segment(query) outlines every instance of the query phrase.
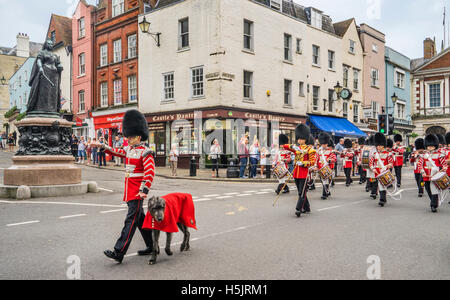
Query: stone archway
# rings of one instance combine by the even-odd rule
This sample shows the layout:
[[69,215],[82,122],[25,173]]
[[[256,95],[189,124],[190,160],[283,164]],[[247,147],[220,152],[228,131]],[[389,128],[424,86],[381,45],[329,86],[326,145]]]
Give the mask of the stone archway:
[[433,127],[429,127],[426,131],[426,134],[440,134],[444,136],[446,135],[446,129],[440,126],[431,126]]

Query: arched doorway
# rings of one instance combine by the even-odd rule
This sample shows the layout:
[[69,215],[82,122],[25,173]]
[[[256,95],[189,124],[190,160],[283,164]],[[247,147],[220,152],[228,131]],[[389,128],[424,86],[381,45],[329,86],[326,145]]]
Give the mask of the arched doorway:
[[445,136],[446,132],[445,128],[444,128],[440,126],[433,126],[431,127],[426,130],[426,134],[428,135],[429,134],[440,134]]

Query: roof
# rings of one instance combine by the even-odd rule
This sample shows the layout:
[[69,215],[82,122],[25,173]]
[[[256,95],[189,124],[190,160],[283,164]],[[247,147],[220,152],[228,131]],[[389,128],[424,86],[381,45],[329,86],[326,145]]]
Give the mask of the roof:
[[63,46],[67,46],[72,44],[72,19],[70,18],[54,14],[52,14],[50,24],[53,22],[55,29],[58,33],[57,38],[58,38],[55,43],[55,45],[58,45],[59,43],[63,43]]
[[[415,72],[419,71],[423,68],[429,65],[433,65],[431,64],[436,61],[449,54],[450,52],[450,47],[445,49],[430,59],[426,59],[422,58],[412,60],[411,63],[411,70]],[[450,67],[450,66],[446,66],[446,68]],[[433,67],[429,68],[432,69],[433,69]]]
[[336,35],[342,37],[345,35],[353,21],[354,21],[354,18],[353,18],[333,24]]
[[[39,52],[42,48],[43,44],[39,43],[31,42],[29,42],[30,52],[30,56],[33,57],[37,57],[37,56]],[[0,54],[13,56],[17,56],[16,46],[12,47],[14,48],[6,47],[0,47]]]

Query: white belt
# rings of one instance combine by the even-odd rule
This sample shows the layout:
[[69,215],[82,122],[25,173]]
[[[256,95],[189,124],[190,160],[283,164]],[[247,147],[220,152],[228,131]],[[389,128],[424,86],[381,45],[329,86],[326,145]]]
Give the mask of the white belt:
[[145,175],[142,173],[130,173],[126,172],[125,176],[127,177],[125,178],[131,178],[142,177]]

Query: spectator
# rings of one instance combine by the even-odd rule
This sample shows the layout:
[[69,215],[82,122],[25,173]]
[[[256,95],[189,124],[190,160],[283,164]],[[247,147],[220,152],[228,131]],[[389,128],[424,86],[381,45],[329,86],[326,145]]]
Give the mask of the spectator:
[[216,176],[216,171],[218,174],[219,169],[217,168],[219,168],[218,164],[220,156],[222,153],[222,151],[219,143],[217,139],[214,139],[213,143],[210,149],[210,157],[212,164],[212,177],[215,178]]
[[15,143],[14,142],[13,134],[9,134],[8,140],[9,150],[11,152],[15,151],[14,150]]
[[3,149],[4,149],[3,144],[3,135],[4,134],[0,135],[0,148]]
[[340,154],[343,153],[344,149],[344,138],[341,138],[338,144],[336,145],[335,149],[337,153],[336,154],[337,158],[336,169],[336,176],[338,176],[343,170],[343,159],[342,159]]
[[[93,162],[94,165],[98,164],[98,148],[94,146],[91,145],[92,158]],[[92,142],[92,144],[96,144],[97,143],[97,139],[95,137]]]
[[[117,136],[116,135],[115,140],[113,143],[113,148],[118,149],[122,149],[123,147],[123,140],[122,142],[119,136]],[[121,158],[117,156],[114,157],[115,162],[115,166],[121,166]]]
[[262,179],[264,175],[264,170],[268,168],[266,167],[269,166],[268,161],[269,152],[264,146],[261,150],[261,164],[260,162],[261,168],[261,175]]
[[87,164],[90,165],[92,161],[92,150],[91,145],[92,141],[91,138],[89,138],[86,144],[86,150]]
[[86,157],[86,143],[83,136],[81,136],[79,141],[78,144],[78,155],[79,159],[78,163],[83,164],[84,164]]
[[[98,151],[99,168],[100,167],[102,167],[102,163],[103,161],[103,166],[106,166],[106,155],[105,150],[104,148],[100,148]],[[102,136],[99,141],[100,144],[105,144],[104,138]]]
[[257,168],[260,158],[260,152],[259,141],[255,138],[253,145],[250,148],[250,166],[251,164],[250,172],[250,176],[248,176],[252,179],[257,177]]
[[248,141],[248,137],[244,136],[243,136],[240,141],[238,147],[239,156],[240,162],[240,178],[246,179],[245,172],[248,162],[249,156]]
[[73,157],[74,155],[75,161],[76,162],[78,162],[78,141],[77,137],[73,134],[71,140],[71,150]]
[[14,142],[14,146],[18,145],[17,144],[17,133],[15,130],[12,135]]
[[169,157],[170,166],[172,171],[172,176],[175,177],[177,176],[177,165],[178,161],[179,153],[177,149],[177,145],[174,144],[170,152]]

